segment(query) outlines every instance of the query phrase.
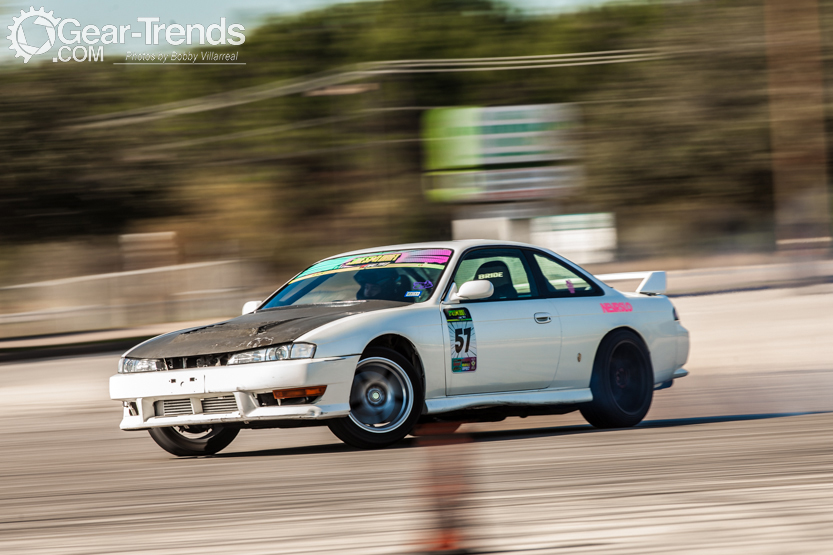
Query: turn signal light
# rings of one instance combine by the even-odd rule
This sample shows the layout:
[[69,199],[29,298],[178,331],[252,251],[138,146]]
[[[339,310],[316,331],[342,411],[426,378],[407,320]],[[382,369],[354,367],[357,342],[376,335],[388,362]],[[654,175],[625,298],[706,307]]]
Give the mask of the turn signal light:
[[326,390],[327,386],[316,386],[312,387],[305,387],[288,389],[274,390],[272,392],[275,399],[283,399],[307,397],[317,397],[323,395]]

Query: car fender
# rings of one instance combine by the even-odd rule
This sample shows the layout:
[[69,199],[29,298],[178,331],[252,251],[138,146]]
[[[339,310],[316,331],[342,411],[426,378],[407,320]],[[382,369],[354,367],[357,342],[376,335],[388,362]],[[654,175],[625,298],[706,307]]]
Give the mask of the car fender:
[[425,374],[426,398],[445,395],[445,349],[443,341],[445,327],[438,305],[425,303],[418,305],[408,305],[403,307],[353,315],[324,325],[309,332],[298,338],[297,342],[307,342],[316,344],[316,357],[329,357],[361,354],[374,339],[386,335],[397,335],[403,337],[413,345],[422,364]]
[[678,368],[677,359],[678,338],[681,326],[673,317],[673,305],[667,297],[660,295],[649,296],[633,293],[619,293],[633,308],[633,312],[629,313],[630,317],[623,318],[623,324],[631,328],[640,335],[648,348],[654,373],[654,383],[661,383],[670,379],[674,371]]

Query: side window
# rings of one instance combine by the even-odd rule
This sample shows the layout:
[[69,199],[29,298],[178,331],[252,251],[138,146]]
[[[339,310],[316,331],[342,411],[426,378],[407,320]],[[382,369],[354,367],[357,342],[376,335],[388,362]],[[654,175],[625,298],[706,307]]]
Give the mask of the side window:
[[586,296],[598,295],[600,291],[596,286],[560,263],[556,260],[534,252],[534,258],[540,269],[543,275],[547,289],[546,293],[548,297],[563,297]]
[[454,282],[458,288],[468,281],[479,280],[487,280],[493,283],[495,293],[488,300],[506,300],[532,298],[539,295],[526,260],[521,251],[516,249],[480,249],[467,253],[458,267],[454,277]]

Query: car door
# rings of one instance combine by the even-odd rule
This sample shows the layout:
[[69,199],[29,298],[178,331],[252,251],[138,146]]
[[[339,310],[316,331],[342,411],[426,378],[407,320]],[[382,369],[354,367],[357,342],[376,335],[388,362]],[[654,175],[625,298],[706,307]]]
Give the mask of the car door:
[[551,312],[549,300],[540,296],[527,259],[520,249],[504,248],[479,248],[467,252],[458,264],[453,279],[458,288],[464,283],[474,280],[488,280],[495,286],[491,298],[454,304],[443,303],[442,308],[448,331],[444,339],[447,353],[447,394],[454,395],[538,389],[545,388],[554,380],[559,356],[561,334],[560,323]]
[[563,329],[559,365],[552,386],[558,388],[588,388],[595,354],[601,339],[610,330],[610,320],[605,318],[600,305],[604,291],[581,270],[542,251],[531,250],[526,252],[531,266],[538,279],[539,287],[550,304],[549,311],[557,315]]

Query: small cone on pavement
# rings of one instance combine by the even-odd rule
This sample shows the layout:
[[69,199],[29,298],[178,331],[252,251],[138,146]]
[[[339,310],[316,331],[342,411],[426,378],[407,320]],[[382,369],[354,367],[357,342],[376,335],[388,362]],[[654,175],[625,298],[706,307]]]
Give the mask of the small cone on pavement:
[[465,546],[466,540],[464,532],[465,524],[463,513],[465,496],[468,492],[465,465],[466,457],[464,445],[472,440],[467,434],[455,434],[456,429],[460,426],[460,422],[437,422],[421,424],[418,433],[418,444],[424,447],[427,458],[426,496],[434,519],[434,524],[427,539],[422,542],[418,553],[425,554],[462,555],[472,553]]

